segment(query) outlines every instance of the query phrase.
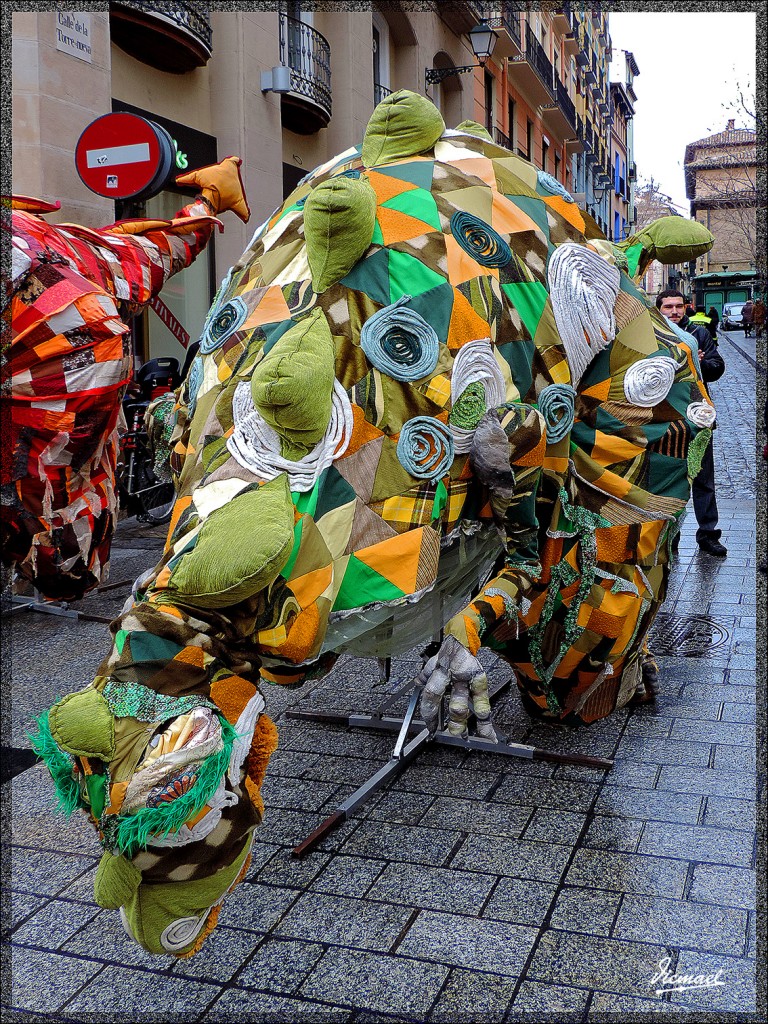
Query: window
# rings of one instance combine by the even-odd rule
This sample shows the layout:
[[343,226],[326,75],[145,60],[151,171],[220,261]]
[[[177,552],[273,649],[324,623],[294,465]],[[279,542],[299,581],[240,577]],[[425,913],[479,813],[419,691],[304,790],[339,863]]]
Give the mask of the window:
[[513,151],[516,147],[517,141],[516,112],[516,102],[510,98],[508,101],[508,134],[510,141],[510,146]]
[[484,90],[486,127],[490,134],[493,135],[494,123],[494,76],[486,70],[484,73]]
[[621,241],[621,217],[619,212],[614,212],[614,218],[613,241]]
[[527,119],[527,135],[526,139],[527,145],[527,158],[533,162],[534,156],[534,123]]
[[549,144],[546,138],[542,136],[542,170],[547,171],[547,167],[549,148]]
[[560,175],[561,157],[555,152],[554,161],[554,175],[557,180],[561,180]]
[[389,29],[385,20],[379,12],[372,10],[372,46],[373,68],[374,98],[375,103],[379,102],[391,91],[389,59]]

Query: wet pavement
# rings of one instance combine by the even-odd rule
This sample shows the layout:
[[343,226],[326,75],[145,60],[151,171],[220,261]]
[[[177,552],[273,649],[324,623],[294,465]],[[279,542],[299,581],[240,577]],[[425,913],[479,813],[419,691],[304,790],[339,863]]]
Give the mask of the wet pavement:
[[[755,776],[755,659],[757,543],[755,527],[755,340],[721,334],[728,372],[712,390],[719,414],[714,449],[725,560],[698,553],[692,510],[683,527],[678,562],[654,637],[661,667],[661,693],[655,705],[626,710],[580,731],[532,723],[511,691],[496,716],[511,740],[616,759],[611,771],[504,758],[496,754],[433,745],[301,861],[289,851],[390,756],[392,736],[284,718],[289,707],[369,711],[387,691],[375,663],[343,657],[329,678],[291,690],[268,688],[265,695],[281,736],[263,791],[267,811],[247,878],[224,904],[219,925],[198,956],[180,961],[150,957],[124,935],[117,913],[96,907],[91,886],[101,850],[83,818],[66,821],[53,812],[53,788],[42,766],[28,766],[25,732],[34,716],[67,691],[86,685],[109,645],[106,624],[21,610],[11,616],[13,678],[10,701],[4,705],[4,743],[15,749],[15,777],[1,788],[13,820],[3,831],[4,856],[12,862],[3,919],[4,964],[12,963],[2,996],[4,1020],[218,1020],[319,1022],[585,1020],[650,1011],[698,1019],[709,1010],[725,1019],[761,1019],[756,1011],[756,863],[757,782],[764,802],[765,775]],[[135,577],[156,560],[164,531],[125,520],[118,529],[110,581],[124,584],[89,597],[74,608],[109,618],[119,611]],[[419,661],[416,651],[393,664],[393,680],[410,679]],[[502,662],[484,654],[492,683],[509,676]]]

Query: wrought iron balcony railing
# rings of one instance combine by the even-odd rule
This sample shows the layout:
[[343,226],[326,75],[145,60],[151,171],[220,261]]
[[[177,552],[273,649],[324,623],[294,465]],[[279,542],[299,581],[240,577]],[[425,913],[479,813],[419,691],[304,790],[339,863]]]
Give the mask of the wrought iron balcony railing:
[[526,46],[525,59],[533,67],[541,81],[550,92],[554,94],[554,68],[537,39],[529,24],[526,24]]
[[[320,120],[327,124],[331,117],[332,109],[330,46],[325,38],[312,26],[282,13],[279,22],[279,43],[280,61],[291,69],[291,93],[310,103],[320,113]],[[324,124],[312,125],[311,130],[316,130]]]
[[135,58],[159,70],[180,74],[205,65],[212,55],[212,35],[208,3],[191,2],[171,4],[149,0],[139,2],[110,2],[110,35],[113,42]]
[[512,150],[512,144],[510,138],[498,128],[494,126],[493,133],[494,141],[499,145],[507,149]]
[[374,82],[374,103],[377,105],[388,96],[392,94],[392,90],[378,83]]
[[565,84],[558,78],[556,82],[556,98],[558,106],[565,116],[571,126],[575,131],[577,124],[577,118],[575,106],[569,95]]

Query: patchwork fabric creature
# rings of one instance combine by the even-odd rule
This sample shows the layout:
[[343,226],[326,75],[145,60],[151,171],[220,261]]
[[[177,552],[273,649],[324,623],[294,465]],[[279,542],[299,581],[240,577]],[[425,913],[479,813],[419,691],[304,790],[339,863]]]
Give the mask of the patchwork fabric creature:
[[239,158],[230,157],[218,164],[178,177],[178,183],[200,188],[200,195],[171,221],[124,221],[98,231],[74,224],[49,225],[40,216],[60,206],[21,196],[13,196],[11,232],[12,275],[6,296],[11,315],[3,320],[9,337],[3,346],[3,407],[9,421],[9,444],[2,446],[2,559],[48,598],[76,600],[101,581],[106,570],[117,509],[115,475],[119,405],[133,368],[129,318],[141,310],[172,276],[190,265],[206,246],[218,221],[212,214],[230,209],[247,222],[249,213],[240,182]]
[[627,703],[642,684],[641,647],[665,594],[674,539],[714,416],[689,339],[651,309],[632,279],[655,256],[682,261],[710,248],[713,238],[699,225],[667,218],[618,248],[607,242],[558,182],[493,143],[474,122],[449,132],[432,103],[402,90],[377,106],[362,144],[312,172],[260,229],[223,282],[204,327],[199,353],[177,397],[171,459],[179,493],[163,556],[113,625],[114,644],[92,684],[42,714],[36,745],[54,775],[63,805],[88,811],[106,848],[95,887],[100,905],[121,908],[128,930],[151,951],[190,955],[213,926],[219,903],[244,870],[253,829],[263,811],[258,789],[277,735],[262,709],[259,682],[288,683],[324,673],[340,651],[395,654],[444,631],[443,644],[421,673],[423,718],[435,729],[442,695],[449,694],[447,729],[460,736],[469,729],[496,740],[479,649],[484,644],[508,659],[529,712],[570,724],[591,723]]

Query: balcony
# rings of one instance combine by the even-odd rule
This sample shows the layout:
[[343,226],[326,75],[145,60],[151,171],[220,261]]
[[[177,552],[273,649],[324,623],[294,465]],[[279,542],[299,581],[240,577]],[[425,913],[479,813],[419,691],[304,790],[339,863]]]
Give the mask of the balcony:
[[555,104],[546,104],[541,107],[541,113],[543,121],[552,132],[561,139],[572,137],[576,130],[577,117],[575,107],[563,82],[556,79],[556,89]]
[[570,33],[572,28],[572,19],[570,3],[562,3],[560,7],[553,12],[552,25],[554,30],[563,34]]
[[510,138],[506,135],[498,128],[494,126],[492,133],[495,143],[513,152],[513,147]]
[[508,73],[516,88],[530,101],[532,106],[538,107],[544,104],[551,104],[554,98],[554,70],[552,65],[528,24],[526,24],[525,53],[511,58],[508,64]]
[[388,96],[392,94],[392,90],[378,83],[374,82],[374,105],[377,105]]
[[172,5],[164,3],[144,2],[140,3],[114,2],[109,4],[110,32],[112,42],[138,61],[162,71],[180,75],[206,65],[212,54],[212,36],[208,3],[179,3]]
[[519,12],[515,10],[507,3],[487,3],[481,5],[484,10],[484,19],[489,26],[497,31],[498,35],[493,54],[494,59],[499,60],[516,57],[522,52],[522,44]]
[[628,175],[628,181],[632,182],[637,180],[637,170],[636,163],[633,161],[630,165]]
[[282,126],[298,134],[309,135],[327,126],[330,120],[332,111],[330,47],[327,41],[320,33],[304,22],[281,13],[279,23],[279,42],[280,62],[291,69],[291,91],[281,95]]
[[479,2],[471,2],[471,0],[451,0],[451,2],[442,2],[436,6],[439,14],[445,24],[457,34],[461,35],[467,32],[481,20],[485,18],[485,8],[492,5]]

